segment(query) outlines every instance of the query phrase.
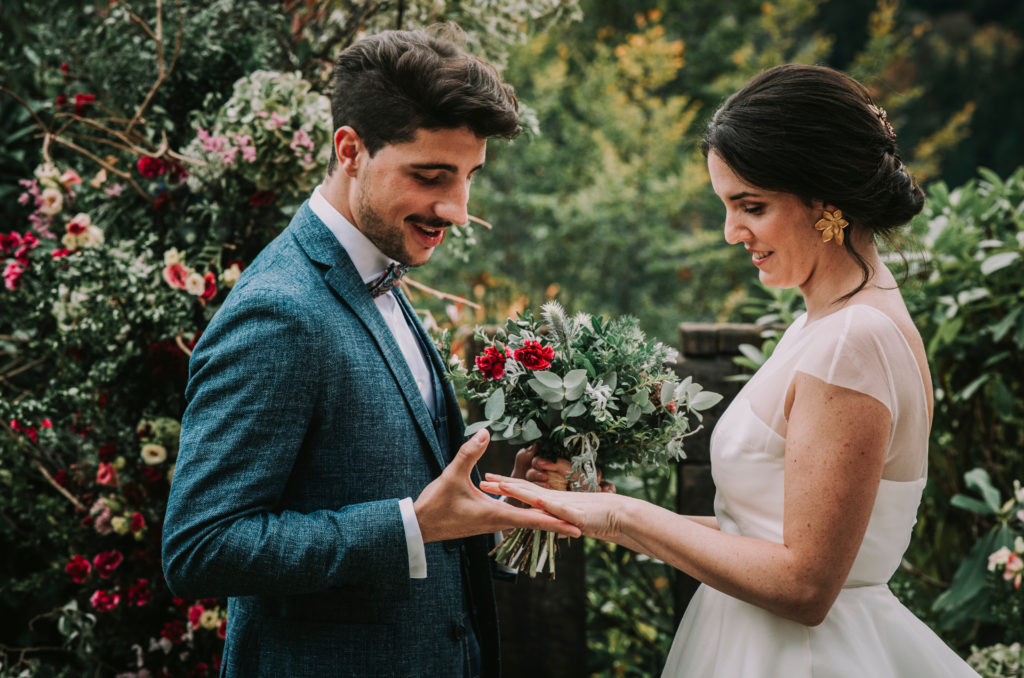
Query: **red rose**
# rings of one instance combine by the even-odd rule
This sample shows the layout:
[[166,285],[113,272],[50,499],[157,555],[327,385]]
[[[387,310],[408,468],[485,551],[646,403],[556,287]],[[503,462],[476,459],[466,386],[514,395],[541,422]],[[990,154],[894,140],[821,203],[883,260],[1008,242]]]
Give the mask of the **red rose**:
[[201,297],[204,301],[212,298],[217,294],[216,282],[216,278],[215,274],[211,272],[208,272],[204,274],[205,289]]
[[86,110],[95,100],[95,96],[87,93],[86,94],[79,93],[75,95],[74,115],[81,116],[85,114]]
[[535,370],[542,370],[547,369],[551,366],[550,362],[554,357],[554,350],[549,346],[543,346],[537,341],[531,340],[527,340],[523,348],[517,349],[514,353],[514,358],[528,369]]
[[153,601],[153,595],[148,584],[148,580],[144,578],[139,578],[136,583],[128,587],[128,600],[130,604],[141,607]]
[[480,372],[488,376],[492,379],[500,379],[504,374],[506,358],[510,355],[507,348],[504,353],[493,347],[486,347],[483,354],[476,357],[475,361],[476,365]]
[[112,551],[102,552],[93,558],[93,564],[96,569],[97,573],[101,578],[108,579],[112,576],[114,571],[123,563],[123,556],[117,549]]
[[114,444],[110,443],[102,444],[98,449],[98,457],[101,462],[109,462],[116,454],[116,448]]
[[189,622],[192,627],[198,627],[201,616],[205,611],[204,605],[198,604],[194,604],[188,608],[187,614]]
[[65,571],[72,577],[72,581],[79,584],[84,582],[91,571],[92,567],[87,559],[81,555],[75,555],[69,563],[65,567]]
[[56,97],[55,104],[58,109],[64,108],[68,103],[68,98],[65,94],[61,94]]
[[90,598],[90,602],[95,609],[100,612],[107,612],[116,608],[119,604],[121,600],[120,594],[110,591],[96,590]]
[[276,194],[270,191],[258,191],[252,195],[249,200],[249,204],[255,206],[264,206],[272,204],[276,199]]
[[134,512],[131,517],[130,522],[130,529],[133,534],[135,534],[142,530],[147,526],[144,518],[140,512]]
[[144,156],[139,158],[137,165],[137,169],[141,175],[148,178],[152,178],[164,174],[167,170],[167,165],[162,159]]
[[220,622],[220,625],[218,626],[217,633],[218,637],[222,639],[226,639],[227,620],[225,619]]
[[63,487],[67,487],[69,477],[67,471],[63,469],[59,469],[54,475],[54,481],[59,485]]
[[165,624],[164,628],[161,632],[161,636],[169,640],[175,645],[181,643],[185,630],[184,625],[179,620],[173,620]]

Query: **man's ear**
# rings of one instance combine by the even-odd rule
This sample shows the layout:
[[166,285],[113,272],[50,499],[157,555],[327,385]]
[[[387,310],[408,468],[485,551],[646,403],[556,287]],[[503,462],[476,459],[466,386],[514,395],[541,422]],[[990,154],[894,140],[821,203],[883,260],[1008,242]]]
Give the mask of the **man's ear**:
[[342,171],[354,178],[364,157],[368,157],[365,146],[356,131],[349,126],[344,126],[337,129],[334,134],[334,153]]

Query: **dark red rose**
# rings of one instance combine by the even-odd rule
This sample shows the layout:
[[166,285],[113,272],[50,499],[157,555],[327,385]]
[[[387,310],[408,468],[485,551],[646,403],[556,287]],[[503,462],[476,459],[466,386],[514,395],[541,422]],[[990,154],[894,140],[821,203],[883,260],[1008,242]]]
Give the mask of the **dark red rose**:
[[227,622],[226,618],[220,622],[217,631],[217,635],[222,639],[226,639]]
[[249,204],[255,206],[264,206],[272,204],[276,199],[276,194],[270,191],[258,191],[252,195],[249,200]]
[[164,191],[157,195],[153,202],[153,207],[154,211],[158,211],[162,209],[165,204],[170,201],[170,196],[168,192]]
[[131,517],[130,522],[130,530],[134,535],[146,527],[146,523],[144,518],[140,512],[134,512]]
[[217,293],[216,280],[215,274],[211,272],[204,273],[205,288],[201,298],[205,301],[214,297]]
[[56,97],[55,104],[58,109],[62,109],[68,105],[68,98],[65,94],[61,94]]
[[541,370],[548,369],[551,365],[550,361],[554,358],[554,351],[552,347],[541,345],[539,341],[527,340],[523,348],[517,349],[514,353],[514,358],[530,370]]
[[137,162],[137,168],[140,174],[147,178],[153,178],[164,174],[167,170],[167,164],[161,159],[148,156],[142,156]]
[[88,107],[92,105],[95,100],[95,95],[79,93],[75,95],[74,114],[78,116],[84,116]]
[[136,583],[128,586],[128,600],[129,604],[141,607],[153,601],[153,594],[149,587],[148,580],[144,578],[139,578]]
[[59,469],[54,475],[54,480],[59,486],[66,487],[68,483],[68,475],[67,471],[63,469]]
[[93,565],[96,569],[97,573],[101,578],[108,579],[112,576],[114,572],[123,562],[123,556],[118,550],[110,550],[112,551],[102,552],[93,558]]
[[480,372],[488,376],[492,379],[500,379],[504,374],[506,360],[509,354],[507,348],[504,353],[493,347],[486,347],[483,354],[476,357],[475,361],[476,365]]
[[166,623],[163,630],[161,632],[161,636],[169,640],[176,645],[181,643],[185,630],[183,623],[178,620],[173,620]]
[[92,567],[87,559],[81,555],[75,555],[69,563],[65,566],[65,570],[71,577],[75,583],[83,583],[91,571]]
[[164,477],[164,473],[160,468],[146,465],[142,470],[145,482],[148,484],[153,484],[159,482]]
[[107,443],[100,446],[98,450],[98,457],[101,462],[109,462],[116,454],[116,449],[113,443]]

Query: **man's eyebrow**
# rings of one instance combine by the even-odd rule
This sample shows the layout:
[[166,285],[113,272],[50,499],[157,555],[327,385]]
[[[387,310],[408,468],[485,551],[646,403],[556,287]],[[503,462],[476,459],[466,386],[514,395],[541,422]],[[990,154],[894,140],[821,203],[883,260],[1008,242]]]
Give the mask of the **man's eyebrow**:
[[[457,173],[458,169],[456,166],[444,163],[414,163],[409,165],[413,169],[430,171],[433,170],[437,170],[446,171],[452,173]],[[481,164],[473,168],[471,171],[475,172],[481,169],[485,165]]]
[[730,201],[734,201],[749,197],[760,197],[758,194],[750,192],[744,191],[731,196],[729,198]]

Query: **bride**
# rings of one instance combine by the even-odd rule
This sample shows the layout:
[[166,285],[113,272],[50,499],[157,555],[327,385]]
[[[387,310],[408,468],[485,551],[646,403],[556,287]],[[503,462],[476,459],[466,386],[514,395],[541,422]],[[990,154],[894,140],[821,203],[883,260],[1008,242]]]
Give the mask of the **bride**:
[[[714,190],[726,207],[724,234],[729,243],[744,246],[764,285],[800,288],[807,310],[787,331],[774,352],[722,415],[711,440],[712,471],[717,490],[714,516],[683,516],[635,498],[608,493],[560,493],[526,481],[490,476],[481,488],[522,500],[578,525],[586,535],[608,540],[666,562],[702,581],[676,633],[663,677],[907,678],[978,675],[892,595],[887,585],[909,542],[926,477],[932,391],[925,349],[889,270],[880,260],[875,243],[909,221],[922,208],[923,194],[900,160],[892,128],[863,86],[840,72],[823,67],[786,65],[763,72],[725,102],[712,118],[702,145]],[[567,471],[567,464],[536,459],[529,477],[540,482],[549,470]]]

